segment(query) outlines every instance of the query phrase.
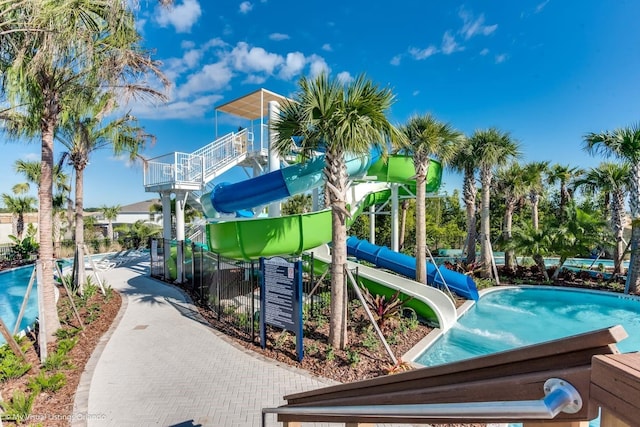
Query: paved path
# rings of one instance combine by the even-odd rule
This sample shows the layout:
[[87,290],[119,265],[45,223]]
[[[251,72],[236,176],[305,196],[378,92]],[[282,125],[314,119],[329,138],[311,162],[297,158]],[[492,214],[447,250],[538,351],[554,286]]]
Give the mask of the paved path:
[[[235,344],[201,322],[194,308],[178,289],[150,278],[148,274],[148,261],[110,270],[103,274],[107,283],[122,294],[123,302],[119,317],[112,328],[104,337],[89,362],[81,380],[75,402],[74,426],[106,427],[147,426],[234,426],[260,426],[262,407],[274,407],[284,403],[282,395],[326,386],[329,382],[315,378],[303,371],[262,358]],[[267,415],[267,426],[276,426],[275,415]]]
[[[281,396],[335,384],[329,380],[314,377],[305,371],[263,357],[240,346],[221,333],[209,327],[186,297],[179,289],[149,277],[149,260],[109,270],[101,275],[108,285],[119,291],[122,296],[122,307],[110,330],[104,335],[87,364],[76,393],[72,427],[141,427],[152,426],[175,427],[225,427],[260,426],[262,408],[278,406],[284,404]],[[325,427],[329,426],[344,427],[345,424],[303,423],[304,426]],[[275,415],[268,414],[266,427],[278,426]],[[499,424],[487,424],[488,427],[506,427]],[[384,424],[377,427],[401,427]]]

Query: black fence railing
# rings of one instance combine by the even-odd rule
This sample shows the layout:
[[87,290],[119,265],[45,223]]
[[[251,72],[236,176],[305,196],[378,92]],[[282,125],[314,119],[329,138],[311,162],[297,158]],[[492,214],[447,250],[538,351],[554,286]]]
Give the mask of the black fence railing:
[[[261,283],[259,260],[248,261],[231,259],[207,250],[199,245],[184,245],[184,242],[168,242],[162,239],[152,239],[150,243],[151,251],[151,276],[164,281],[178,283],[190,293],[196,304],[208,311],[209,317],[219,323],[227,330],[231,329],[236,336],[251,342],[255,341],[259,336],[259,326]],[[303,280],[304,310],[310,315],[314,314],[319,301],[330,291],[329,280],[324,280],[318,283],[319,276],[317,270],[328,266],[314,265],[314,258],[308,254],[300,257],[284,257],[289,261],[303,260]],[[176,265],[178,250],[184,254],[185,262],[180,266]],[[181,280],[176,280],[181,271]]]

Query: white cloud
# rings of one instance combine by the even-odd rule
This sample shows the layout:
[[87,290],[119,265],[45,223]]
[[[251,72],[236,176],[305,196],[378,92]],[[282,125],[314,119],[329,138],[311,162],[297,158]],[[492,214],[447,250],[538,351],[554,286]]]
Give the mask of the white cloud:
[[333,51],[332,46],[328,43],[326,43],[322,45],[322,50],[329,52]]
[[495,63],[498,64],[502,63],[506,61],[508,57],[507,54],[499,54],[495,56]]
[[464,50],[463,46],[458,45],[453,36],[448,31],[443,35],[442,46],[442,50],[441,48],[443,54],[448,55],[458,51]]
[[192,27],[197,21],[202,13],[201,8],[197,0],[183,0],[182,3],[167,7],[156,7],[156,21],[161,27],[173,26],[178,33],[183,33],[190,32]]
[[204,117],[206,113],[212,110],[214,105],[223,98],[221,95],[210,95],[197,98],[191,101],[174,101],[160,105],[138,104],[132,107],[132,112],[137,118],[157,120],[197,118]]
[[249,13],[253,8],[253,4],[251,2],[247,1],[244,1],[240,4],[239,9],[240,13],[245,14]]
[[412,92],[412,96],[416,96],[420,94],[420,91],[419,90],[415,90]]
[[135,25],[136,31],[142,35],[143,33],[144,35],[144,28],[146,24],[147,20],[143,18],[144,19],[138,19],[135,21]]
[[402,59],[402,55],[396,55],[391,59],[390,64],[396,66],[400,65],[401,59]]
[[342,83],[343,84],[347,84],[353,81],[354,77],[348,72],[347,71],[343,71],[343,72],[338,73],[336,77],[338,81]]
[[324,58],[314,54],[309,59],[310,67],[310,71],[309,73],[311,78],[314,78],[323,73],[330,74],[330,69],[326,62],[325,62]]
[[285,80],[288,80],[300,73],[306,64],[306,59],[304,55],[300,52],[291,52],[287,54],[285,62],[282,67],[279,76]]
[[496,30],[498,26],[497,24],[491,25],[484,25],[485,19],[484,14],[480,14],[477,18],[474,18],[473,14],[465,9],[461,7],[459,14],[463,21],[463,26],[460,32],[464,37],[467,40],[476,35],[483,35],[487,36],[491,34]]
[[230,58],[236,70],[249,73],[254,72],[265,72],[268,74],[272,74],[275,67],[283,63],[284,61],[280,55],[268,52],[264,49],[259,47],[253,47],[249,48],[248,44],[244,42],[239,42],[230,54]]
[[242,83],[245,84],[254,84],[259,85],[265,82],[267,78],[263,75],[259,75],[253,74],[252,75],[248,75],[243,81]]
[[199,62],[202,57],[202,50],[193,49],[184,53],[183,57],[184,63],[185,63],[187,67],[192,68],[196,66]]
[[192,49],[196,47],[196,46],[195,42],[187,40],[183,40],[181,43],[180,47],[183,49],[187,50],[188,49]]
[[480,55],[485,56],[489,53],[489,49],[487,48],[485,48],[480,51]]
[[431,45],[430,46],[424,49],[414,48],[415,47],[409,48],[409,53],[414,59],[421,60],[425,59],[437,53],[439,51],[438,50],[435,46]]
[[222,89],[226,87],[234,76],[233,72],[224,61],[206,65],[198,72],[189,76],[186,82],[177,89],[177,95],[178,99],[185,99],[195,94],[210,92]]
[[537,13],[535,14],[542,12],[542,11],[549,2],[551,0],[546,0],[536,6],[534,13]]
[[269,39],[276,41],[280,41],[290,39],[290,36],[286,34],[280,33],[273,33],[269,35]]

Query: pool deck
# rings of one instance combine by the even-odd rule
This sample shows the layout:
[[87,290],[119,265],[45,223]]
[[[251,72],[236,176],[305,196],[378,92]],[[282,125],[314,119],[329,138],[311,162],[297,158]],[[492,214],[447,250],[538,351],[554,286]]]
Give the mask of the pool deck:
[[[120,292],[123,301],[120,311],[110,330],[104,335],[90,359],[81,378],[76,395],[72,426],[83,427],[171,426],[175,427],[234,426],[260,426],[262,408],[278,406],[285,403],[282,396],[334,384],[331,380],[311,376],[308,372],[263,357],[246,349],[207,325],[185,294],[177,288],[150,278],[148,259],[106,271],[101,274],[109,286]],[[267,415],[267,426],[277,426],[275,415]],[[337,424],[304,423],[304,425],[328,426]]]

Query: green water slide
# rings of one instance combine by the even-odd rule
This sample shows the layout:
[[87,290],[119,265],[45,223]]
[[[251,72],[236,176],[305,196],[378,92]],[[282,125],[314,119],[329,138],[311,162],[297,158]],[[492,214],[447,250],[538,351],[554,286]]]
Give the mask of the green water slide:
[[[305,251],[331,241],[331,213],[329,209],[317,212],[270,218],[233,219],[206,224],[206,234],[209,249],[227,257],[247,260],[278,255],[297,255]],[[374,177],[377,182],[405,184],[410,187],[416,184],[411,179],[415,174],[412,158],[392,154],[384,161],[380,159],[367,170],[367,178]],[[354,220],[365,209],[372,205],[383,203],[390,197],[390,189],[380,189],[363,194],[351,211]],[[427,180],[427,192],[435,192],[441,184],[442,168],[439,162],[431,160]],[[253,178],[242,183],[251,189]],[[409,196],[411,192],[406,192],[401,189],[400,195]],[[362,188],[370,183],[357,183],[356,186]],[[301,192],[306,190],[299,186]]]

